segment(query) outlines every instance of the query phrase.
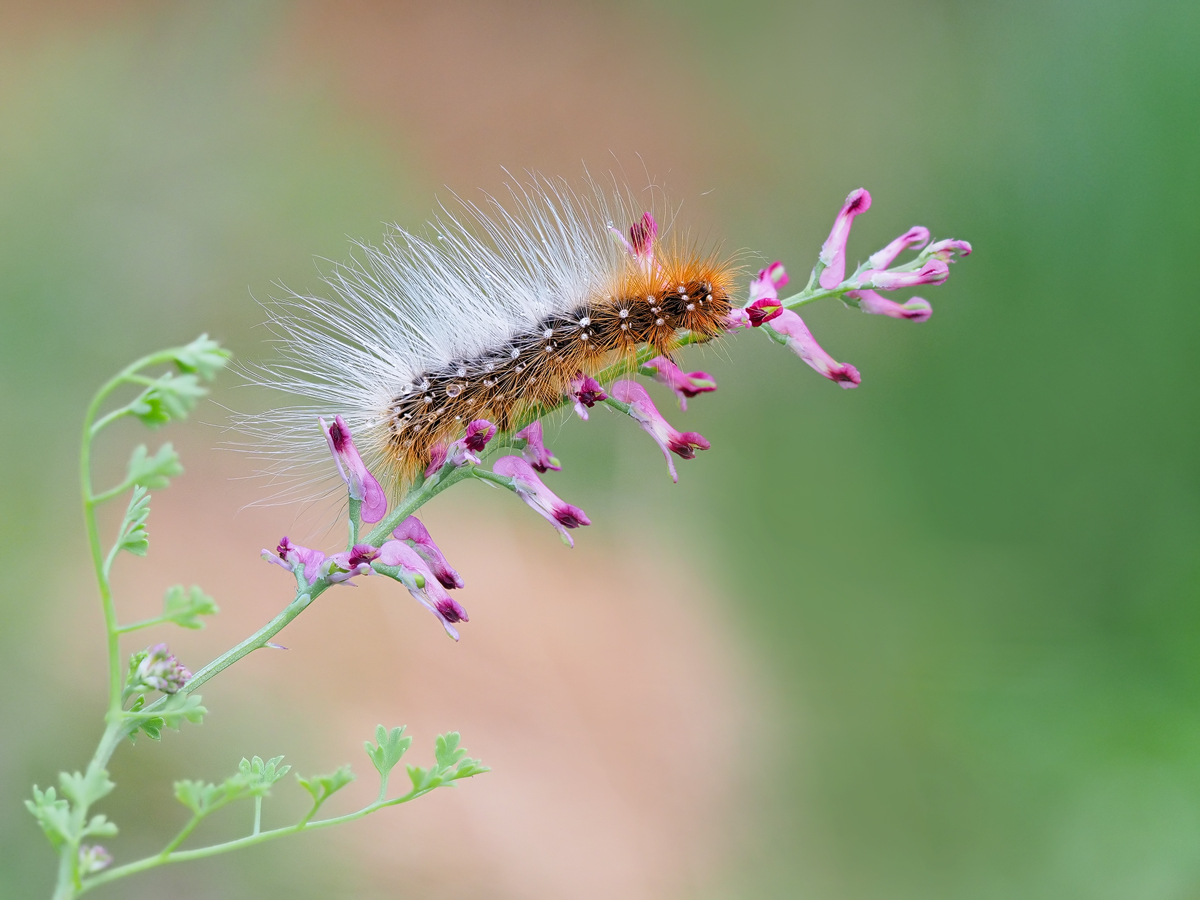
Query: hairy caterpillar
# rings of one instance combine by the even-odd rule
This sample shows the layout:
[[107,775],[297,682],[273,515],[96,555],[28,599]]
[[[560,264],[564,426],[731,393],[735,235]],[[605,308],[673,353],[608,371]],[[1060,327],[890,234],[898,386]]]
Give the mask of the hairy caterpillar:
[[[307,398],[307,404],[276,411],[249,424],[268,438],[267,451],[276,458],[275,474],[293,474],[297,457],[320,458],[323,442],[315,417],[340,412],[358,438],[371,468],[400,489],[425,468],[436,449],[462,437],[469,421],[485,418],[507,433],[540,410],[558,405],[579,376],[594,375],[615,363],[633,367],[638,349],[647,346],[668,357],[686,333],[690,342],[708,341],[724,333],[738,267],[714,254],[701,252],[676,233],[659,240],[653,214],[638,212],[629,193],[596,185],[579,194],[560,182],[541,181],[511,188],[511,211],[490,197],[483,207],[463,202],[461,215],[438,218],[429,237],[393,230],[380,247],[360,244],[361,260],[335,267],[326,280],[341,302],[293,294],[273,305],[271,323],[282,343],[283,359],[258,372],[254,380]],[[632,221],[628,241],[620,233]]]

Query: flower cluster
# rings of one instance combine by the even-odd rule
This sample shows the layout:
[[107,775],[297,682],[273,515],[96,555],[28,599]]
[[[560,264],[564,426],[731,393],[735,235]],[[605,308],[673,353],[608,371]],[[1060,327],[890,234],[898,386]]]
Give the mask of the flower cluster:
[[[846,249],[854,218],[871,209],[871,195],[863,188],[849,194],[819,255],[810,286],[815,282],[826,292],[867,313],[920,322],[929,320],[933,307],[922,297],[913,297],[901,304],[878,293],[925,285],[939,285],[945,282],[956,256],[968,256],[972,249],[968,242],[950,239],[929,244],[930,230],[916,225],[875,253],[846,278]],[[782,263],[777,261],[759,272],[750,285],[748,306],[732,311],[729,318],[730,331],[742,327],[756,328],[768,323],[779,341],[787,346],[814,370],[845,388],[855,388],[862,382],[858,369],[847,363],[839,363],[820,346],[800,316],[786,307],[778,292],[789,280]],[[910,249],[922,250],[915,258],[899,266],[893,265],[900,255]]]
[[160,643],[134,656],[128,680],[128,692],[133,693],[141,693],[154,690],[169,694],[177,693],[192,676],[191,672],[176,659],[166,644]]

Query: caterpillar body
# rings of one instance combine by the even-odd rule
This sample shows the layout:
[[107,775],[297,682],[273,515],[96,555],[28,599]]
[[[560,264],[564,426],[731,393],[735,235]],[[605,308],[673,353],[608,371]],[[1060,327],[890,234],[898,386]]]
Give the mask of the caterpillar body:
[[[470,421],[486,418],[506,433],[540,410],[559,405],[575,380],[616,364],[633,368],[639,349],[648,346],[669,358],[686,332],[695,343],[723,335],[739,267],[712,254],[701,252],[677,234],[657,238],[654,216],[638,212],[629,192],[592,185],[581,195],[559,182],[540,181],[511,189],[511,211],[490,197],[483,208],[464,202],[460,214],[435,220],[431,237],[394,230],[380,247],[359,244],[362,259],[335,267],[326,280],[339,296],[338,302],[294,294],[274,303],[270,322],[282,342],[282,359],[258,372],[255,381],[305,397],[306,403],[262,416],[249,428],[265,436],[275,475],[296,475],[297,459],[320,460],[324,444],[315,416],[344,415],[371,465],[393,489],[403,489],[427,464],[433,450],[461,437]],[[628,240],[615,238],[632,222]]]

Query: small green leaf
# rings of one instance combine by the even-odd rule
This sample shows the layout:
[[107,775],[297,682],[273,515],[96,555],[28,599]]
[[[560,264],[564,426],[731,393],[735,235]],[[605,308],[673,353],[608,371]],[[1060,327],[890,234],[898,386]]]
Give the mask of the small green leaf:
[[164,726],[177,731],[185,720],[194,724],[202,724],[203,716],[207,713],[207,709],[200,704],[202,699],[199,695],[175,693],[167,695],[163,706],[156,711],[158,717],[162,718]]
[[404,726],[394,728],[389,732],[383,725],[379,725],[376,732],[377,746],[369,741],[365,742],[365,749],[381,776],[387,776],[411,745],[412,738],[403,736]]
[[413,765],[407,765],[407,771],[414,791],[421,791],[430,790],[441,785],[445,779],[434,769],[428,769]]
[[135,487],[122,522],[117,543],[118,547],[139,556],[145,556],[148,551],[148,533],[144,527],[150,513],[150,496],[145,487],[139,485]]
[[331,774],[306,778],[296,775],[300,785],[313,797],[314,805],[318,807],[333,794],[347,785],[355,778],[349,765],[344,765]]
[[279,765],[284,757],[280,755],[265,762],[259,757],[255,756],[250,760],[243,758],[239,766],[240,776],[244,779],[252,794],[256,796],[265,796],[272,785],[286,775],[291,769],[291,765]]
[[183,474],[184,470],[179,457],[170,442],[161,446],[154,456],[149,456],[146,445],[139,445],[133,452],[128,465],[127,482],[140,485],[152,490],[167,488],[170,478]]
[[57,848],[74,837],[74,830],[68,800],[57,798],[55,788],[51,787],[42,793],[35,784],[33,788],[33,800],[25,800],[26,807],[37,820],[53,846]]
[[130,736],[132,740],[139,731],[146,734],[146,736],[155,741],[160,741],[162,729],[165,723],[163,719],[159,717],[152,717],[141,722],[138,731],[134,731]]
[[164,618],[182,627],[193,629],[202,629],[204,624],[197,617],[217,614],[219,609],[211,597],[205,594],[199,586],[194,585],[185,593],[183,585],[175,585],[168,589],[164,598]]
[[460,736],[459,732],[451,732],[444,735],[440,735],[436,738],[435,749],[435,757],[440,768],[452,768],[466,753],[465,748],[459,748]]
[[200,385],[198,376],[194,374],[177,375],[169,373],[161,376],[130,405],[130,411],[149,427],[154,428],[175,420],[184,420],[200,398],[206,395],[207,390]]
[[206,381],[212,381],[218,371],[226,365],[232,354],[214,341],[208,338],[207,334],[203,334],[186,346],[173,352],[176,365],[184,372],[197,374]]
[[469,758],[463,758],[457,765],[454,770],[453,775],[454,780],[471,777],[478,774],[482,774],[491,771],[489,767],[482,765],[481,761]]
[[115,784],[108,778],[108,774],[103,768],[86,774],[75,773],[71,774],[64,772],[60,773],[59,778],[62,794],[77,806],[85,808],[107,795],[115,788]]
[[115,823],[108,820],[106,816],[102,815],[97,815],[92,817],[88,823],[81,831],[81,837],[95,836],[96,837],[109,837],[116,836],[119,830]]

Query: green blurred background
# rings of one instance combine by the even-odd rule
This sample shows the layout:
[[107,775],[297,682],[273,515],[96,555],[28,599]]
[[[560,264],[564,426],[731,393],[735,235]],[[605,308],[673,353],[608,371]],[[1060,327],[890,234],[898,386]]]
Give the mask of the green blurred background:
[[[608,420],[562,425],[554,449],[569,465],[555,487],[597,521],[583,542],[650,534],[715,594],[723,637],[749,673],[736,689],[759,723],[734,735],[737,799],[709,823],[721,852],[702,876],[663,880],[660,896],[852,898],[1180,898],[1200,896],[1200,485],[1197,478],[1198,312],[1192,275],[1200,234],[1200,7],[1193,3],[901,0],[891,2],[498,4],[10,3],[0,13],[0,401],[12,439],[0,443],[0,552],[6,585],[0,600],[0,896],[47,897],[54,861],[19,800],[62,768],[82,766],[97,727],[95,631],[63,639],[63,618],[91,606],[74,482],[77,424],[94,385],[133,356],[210,331],[247,360],[265,356],[259,298],[276,282],[319,290],[313,257],[345,258],[347,236],[376,239],[387,221],[416,228],[447,190],[497,189],[505,166],[573,177],[621,163],[634,180],[657,175],[701,233],[805,272],[848,190],[868,186],[876,205],[855,224],[850,256],[860,259],[915,222],[975,244],[946,286],[926,291],[936,314],[920,326],[828,307],[805,316],[825,347],[863,372],[862,388],[844,392],[750,335],[689,361],[716,374],[722,389],[695,401],[685,421],[714,444],[672,487],[654,454]],[[362,875],[374,863],[320,837],[130,880],[125,896],[246,897],[536,896],[537,890],[465,888],[452,870],[419,885]],[[177,826],[167,786],[203,754],[176,736],[135,754],[148,774],[131,840]],[[192,425],[172,439],[205,448],[217,441]],[[715,711],[705,726],[718,734],[738,726]],[[212,753],[256,752],[226,742]],[[671,629],[647,609],[647,628]]]

